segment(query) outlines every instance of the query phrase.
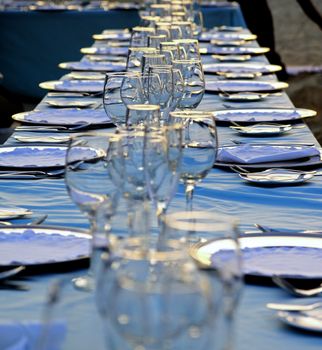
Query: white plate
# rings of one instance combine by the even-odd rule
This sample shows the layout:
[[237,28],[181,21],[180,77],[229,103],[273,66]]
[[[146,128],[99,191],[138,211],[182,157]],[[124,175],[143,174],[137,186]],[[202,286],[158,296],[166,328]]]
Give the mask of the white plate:
[[70,138],[68,135],[42,136],[27,136],[19,135],[15,135],[13,136],[15,140],[24,143],[52,143],[57,144],[69,142]]
[[126,47],[113,47],[100,46],[96,47],[89,47],[83,48],[81,49],[81,53],[85,54],[94,55],[110,55],[123,56],[127,56],[128,52],[128,48]]
[[66,108],[64,109],[48,109],[41,111],[36,111],[24,112],[13,115],[12,118],[17,121],[30,124],[37,125],[48,125],[69,126],[73,126],[85,124],[90,126],[101,125],[106,125],[111,124],[110,120],[107,116],[104,110],[80,110],[76,108]]
[[215,74],[219,72],[234,73],[256,73],[269,74],[277,72],[281,70],[281,66],[278,65],[262,64],[240,63],[211,63],[207,64],[203,64],[203,69],[205,73],[213,73]]
[[96,72],[80,71],[74,71],[76,72],[71,72],[65,75],[64,74],[64,78],[71,80],[104,80],[105,78],[105,74],[100,72]]
[[44,89],[52,91],[56,91],[77,92],[85,92],[94,93],[103,92],[104,86],[104,80],[59,80],[57,81],[48,81],[40,83],[39,86]]
[[[0,147],[0,168],[7,168],[19,169],[24,168],[31,169],[46,168],[62,168],[65,166],[65,162],[67,147],[61,146],[8,146],[6,147]],[[98,154],[96,150],[82,147],[77,147],[75,150],[75,161],[88,160],[103,156],[102,154]]]
[[99,105],[97,104],[101,104],[101,101],[93,100],[94,99],[79,98],[65,97],[67,98],[60,97],[59,97],[51,99],[52,98],[46,98],[45,103],[53,107],[63,108],[67,107],[72,108],[78,108],[95,107]]
[[216,120],[223,122],[231,122],[231,121],[239,123],[246,122],[250,123],[251,122],[255,123],[260,122],[276,122],[293,121],[305,118],[312,117],[316,116],[316,112],[312,110],[300,108],[251,108],[243,108],[245,109],[240,109],[218,110],[215,112]]
[[261,47],[243,46],[245,47],[239,46],[218,46],[210,45],[210,44],[200,48],[200,53],[203,54],[210,54],[231,55],[246,55],[244,54],[253,55],[261,55],[266,53],[270,51],[270,49],[266,47]]
[[233,55],[227,54],[229,55],[212,55],[211,57],[221,62],[245,62],[251,60],[251,55],[246,55],[248,54],[242,55],[244,54],[237,55]]
[[81,231],[58,228],[42,227],[29,227],[20,228],[14,227],[0,228],[0,266],[17,266],[22,265],[29,266],[76,261],[83,259],[88,258],[90,251],[90,236]]
[[214,80],[206,79],[206,91],[211,92],[220,92],[224,91],[229,92],[258,92],[273,91],[277,91],[282,90],[288,88],[288,84],[280,81],[268,81],[258,80],[254,81],[242,80]]
[[261,124],[257,124],[249,126],[230,126],[230,128],[242,135],[251,136],[274,136],[281,135],[293,129],[291,125],[265,124],[259,123]]
[[126,67],[126,63],[112,62],[101,62],[81,61],[77,61],[75,62],[68,62],[60,63],[59,66],[60,68],[78,71],[87,71],[108,72],[115,72],[124,71]]
[[313,178],[315,174],[314,173],[304,172],[303,173],[296,171],[292,170],[273,168],[275,169],[268,169],[264,171],[259,172],[242,173],[238,175],[244,180],[251,183],[261,185],[278,186],[285,185],[289,185],[300,184],[305,182]]
[[131,39],[131,34],[129,33],[119,33],[113,32],[115,33],[107,33],[99,34],[95,34],[92,36],[94,40],[112,40],[127,41]]
[[[271,277],[274,275],[280,275],[291,278],[322,279],[322,235],[286,234],[273,234],[257,235],[249,234],[240,238],[240,245],[242,253],[242,266],[244,274],[253,276],[264,277]],[[215,266],[215,256],[220,252],[229,250],[230,246],[228,240],[222,239],[198,245],[193,250],[193,255],[200,261],[207,265]]]
[[201,41],[221,40],[222,41],[227,40],[225,41],[242,40],[247,41],[256,40],[257,36],[254,34],[249,33],[231,32],[223,32],[225,31],[220,32],[216,31],[218,32],[208,32],[202,33],[199,39]]
[[[322,151],[312,146],[282,144],[250,143],[251,144],[232,145],[220,147],[217,160],[214,165],[220,167],[226,167],[230,168],[236,166],[241,166],[242,168],[251,170],[254,169],[285,168],[302,168],[316,166],[322,165],[321,152]],[[225,151],[226,160],[224,162],[220,160],[222,150]],[[239,158],[247,158],[248,163],[240,162]],[[272,158],[273,153],[276,158],[276,160]],[[267,162],[263,160],[267,158]],[[238,159],[235,162],[233,159]],[[229,154],[226,153],[230,150]],[[228,159],[232,159],[229,162]]]

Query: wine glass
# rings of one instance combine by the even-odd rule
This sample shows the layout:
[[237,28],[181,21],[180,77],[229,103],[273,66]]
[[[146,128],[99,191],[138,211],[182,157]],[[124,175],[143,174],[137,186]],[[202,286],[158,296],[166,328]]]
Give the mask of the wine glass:
[[[91,244],[92,248],[91,261],[89,273],[85,276],[79,277],[73,280],[74,286],[79,289],[88,291],[93,289],[95,273],[98,267],[100,256],[102,252],[108,250],[110,226],[111,219],[115,212],[117,205],[123,181],[120,176],[117,185],[111,178],[111,162],[112,158],[118,156],[109,147],[109,141],[112,136],[111,134],[102,132],[98,133],[93,132],[91,133],[78,134],[72,137],[67,151],[65,173],[65,181],[70,198],[88,218],[90,223]],[[80,153],[88,156],[80,161],[75,161],[75,157]]]
[[97,304],[103,323],[107,349],[115,348],[127,350],[132,349],[143,349],[150,350],[166,348],[170,350],[180,348],[190,350],[206,349],[212,341],[213,331],[217,313],[216,304],[210,279],[198,271],[178,242],[165,242],[156,252],[154,248],[155,240],[139,237],[141,238],[125,238],[114,250],[115,261],[107,264],[107,268],[101,273],[97,290]]
[[[238,222],[235,217],[209,210],[210,211],[183,211],[167,214],[163,217],[165,234],[168,239],[177,239],[187,244],[190,248],[191,253],[195,258],[213,279],[218,279],[223,288],[224,295],[223,299],[220,337],[216,339],[221,340],[216,348],[223,350],[232,349],[233,333],[233,324],[234,318],[240,297],[242,286],[242,263],[239,236]],[[204,252],[209,251],[209,256]]]
[[[135,80],[136,72],[123,72],[119,73],[110,73],[106,74],[104,86],[103,99],[103,103],[104,109],[107,115],[116,126],[119,127],[126,124],[126,107],[121,95],[121,89],[123,86],[123,91],[127,88],[127,103],[129,104],[131,99],[132,103],[139,103],[141,97],[140,94],[139,81]],[[129,78],[133,78],[132,80]],[[136,84],[135,86],[134,81]]]
[[194,39],[178,39],[173,41],[178,44],[179,48],[180,56],[181,59],[190,60],[190,59],[201,60],[199,48],[199,44],[198,40]]
[[181,179],[185,185],[186,203],[187,210],[192,210],[193,200],[193,193],[197,182],[202,180],[212,168],[216,160],[218,147],[218,139],[215,119],[212,112],[196,111],[188,111],[170,112],[169,124],[176,123],[182,124],[184,129],[182,145],[183,149],[182,152]]
[[150,35],[154,35],[155,33],[155,29],[151,27],[143,27],[137,26],[132,28],[132,32],[130,42],[130,47],[147,47],[148,45],[148,36]]
[[157,52],[158,51],[154,48],[148,47],[130,47],[128,53],[127,59],[127,63],[126,68],[127,66],[127,71],[134,71],[141,72],[142,70],[142,63],[143,55],[146,54],[156,54]]
[[137,128],[138,126],[151,125],[159,125],[160,119],[160,105],[144,104],[138,104],[136,105],[129,105],[127,113],[127,121],[126,123],[128,128]]
[[178,109],[193,109],[197,107],[201,101],[204,95],[205,91],[205,80],[201,62],[201,60],[191,59],[189,60],[173,60],[173,67],[180,70],[184,81],[184,88],[183,95],[178,105]]
[[157,130],[146,130],[145,134],[144,153],[144,166],[146,178],[146,182],[149,195],[155,207],[161,236],[163,234],[162,221],[162,217],[165,213],[175,193],[179,182],[182,153],[182,124],[172,124],[174,125],[164,126]]

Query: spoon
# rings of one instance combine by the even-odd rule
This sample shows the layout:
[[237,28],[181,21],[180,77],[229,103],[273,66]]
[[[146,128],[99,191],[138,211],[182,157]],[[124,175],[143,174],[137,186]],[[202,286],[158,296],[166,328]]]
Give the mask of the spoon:
[[322,283],[318,288],[308,289],[309,290],[297,288],[289,282],[284,278],[280,276],[274,275],[273,275],[272,279],[274,283],[284,290],[292,294],[293,295],[300,297],[311,297],[319,295],[322,291]]

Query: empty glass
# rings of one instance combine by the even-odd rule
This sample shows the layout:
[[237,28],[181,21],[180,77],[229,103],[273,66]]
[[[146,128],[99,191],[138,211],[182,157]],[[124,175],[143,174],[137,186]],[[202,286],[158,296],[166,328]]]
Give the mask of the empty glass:
[[183,134],[182,151],[181,179],[185,185],[186,201],[187,210],[192,210],[192,206],[193,194],[196,183],[202,180],[212,168],[216,160],[218,148],[218,139],[214,116],[212,112],[194,111],[183,111],[179,112],[170,112],[169,123],[178,123],[182,125],[184,130]]
[[156,105],[148,104],[138,104],[136,105],[130,105],[128,106],[127,117],[127,121],[126,123],[128,127],[134,127],[134,128],[139,125],[159,125],[160,119],[160,106]]
[[128,52],[127,61],[127,70],[130,71],[134,71],[141,72],[142,70],[142,59],[144,54],[157,54],[157,49],[148,47],[130,47]]
[[151,27],[142,27],[136,26],[138,27],[133,27],[130,42],[130,47],[147,47],[148,45],[148,36],[150,35],[154,35],[155,33],[155,29]]
[[212,340],[214,325],[216,318],[216,304],[210,279],[206,275],[199,272],[177,242],[166,242],[156,251],[151,240],[133,238],[123,240],[115,249],[115,261],[107,264],[107,268],[102,272],[97,289],[97,304],[102,318],[106,342],[106,348],[112,350],[121,348],[125,350],[136,349],[156,350],[161,349],[179,349],[194,350],[209,349]]
[[[106,74],[104,86],[103,99],[103,103],[104,109],[107,115],[116,126],[119,127],[126,124],[126,111],[127,109],[122,98],[121,93],[121,87],[126,85],[122,84],[126,81],[130,81],[127,79],[136,76],[135,72],[123,72],[121,73],[110,73]],[[129,98],[127,100],[129,104],[132,97],[132,103],[138,103],[138,85],[127,85],[127,93]],[[139,82],[139,80],[131,80],[134,81]],[[131,98],[129,97],[131,94]]]
[[173,41],[178,44],[179,48],[180,56],[181,59],[187,59],[185,60],[194,59],[199,60],[201,59],[199,49],[199,45],[198,40],[194,39],[178,39]]
[[160,65],[164,65],[167,64],[166,60],[165,55],[161,54],[144,54],[142,60],[142,72],[144,73],[148,73],[150,68],[150,66]]
[[242,262],[239,241],[239,233],[237,219],[231,216],[209,210],[210,211],[184,211],[167,214],[163,217],[165,234],[168,239],[178,239],[182,242],[186,242],[190,247],[192,254],[213,279],[219,279],[224,291],[220,322],[216,328],[218,334],[216,338],[216,349],[225,350],[232,349],[233,339],[233,318],[236,312],[242,286]]
[[184,90],[183,95],[178,105],[178,109],[193,109],[197,107],[201,101],[205,92],[205,80],[201,62],[200,60],[190,59],[192,60],[173,60],[173,67],[180,70],[184,81]]
[[158,49],[156,50],[160,51],[160,46],[161,42],[165,42],[165,41],[169,40],[169,36],[164,34],[159,34],[157,35],[149,35],[148,38],[148,47],[152,47]]
[[[90,222],[90,232],[92,236],[92,249],[90,270],[88,275],[74,279],[74,286],[83,290],[91,290],[94,285],[94,279],[100,257],[103,251],[107,251],[109,242],[110,223],[111,219],[115,212],[120,194],[120,189],[123,184],[121,175],[117,184],[111,179],[111,166],[112,158],[117,156],[109,147],[109,140],[112,135],[107,133],[93,133],[79,134],[72,137],[68,148],[66,157],[65,180],[69,195],[72,200],[88,218]],[[75,161],[75,155],[84,154],[82,161]]]

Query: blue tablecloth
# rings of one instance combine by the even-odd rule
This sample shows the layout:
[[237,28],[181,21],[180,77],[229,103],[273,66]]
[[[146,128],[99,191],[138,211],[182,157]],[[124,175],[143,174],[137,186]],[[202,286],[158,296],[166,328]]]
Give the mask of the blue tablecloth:
[[[298,229],[321,229],[322,193],[322,177],[317,177],[302,186],[268,188],[251,186],[243,182],[236,173],[214,168],[197,187],[194,199],[194,209],[207,209],[217,213],[231,214],[240,218],[242,229],[250,229],[255,222],[274,227],[284,227]],[[235,350],[259,349],[264,350],[283,350],[287,348],[295,350],[313,350],[321,348],[321,337],[294,331],[281,324],[270,310],[266,309],[265,304],[269,302],[289,302],[294,299],[278,288],[264,286],[246,285],[237,315]],[[43,179],[30,181],[0,180],[0,195],[4,202],[26,207],[40,213],[49,214],[46,224],[87,228],[89,224],[69,198],[62,179]],[[63,297],[62,308],[57,310],[61,316],[67,315],[71,325],[64,350],[81,350],[91,348],[98,350],[104,350],[102,329],[96,309],[93,295],[76,291],[68,284]],[[68,278],[83,272],[73,274],[37,276],[26,282],[32,289],[28,292],[0,291],[1,318],[20,320],[39,319],[46,293],[46,288],[55,278],[64,276]],[[269,140],[283,140],[283,142],[317,142],[308,128],[296,128],[283,137],[269,138]],[[281,96],[272,96],[261,102],[243,104],[244,107],[292,107],[293,105],[284,92]],[[216,94],[206,94],[199,108],[217,110],[227,108]],[[244,139],[235,134],[233,130],[219,125],[218,130],[221,144],[227,144],[232,139]],[[113,222],[114,231],[121,232],[125,230],[125,208],[123,203]],[[181,185],[171,205],[169,210],[183,210],[185,205],[183,189]],[[265,62],[265,58],[258,56],[257,61]],[[14,144],[12,137],[6,144]],[[39,108],[47,108],[43,103]]]
[[[39,88],[38,84],[43,81],[59,79],[62,73],[58,66],[60,62],[79,60],[81,57],[80,48],[89,46],[92,41],[92,34],[99,33],[104,29],[132,27],[139,24],[139,18],[137,10],[117,10],[105,11],[101,10],[67,11],[58,12],[52,11],[6,11],[0,11],[0,71],[4,76],[1,85],[11,92],[32,98],[44,98],[44,91]],[[245,23],[239,7],[234,4],[226,7],[208,7],[203,10],[206,28],[216,25],[227,25],[244,26]]]

